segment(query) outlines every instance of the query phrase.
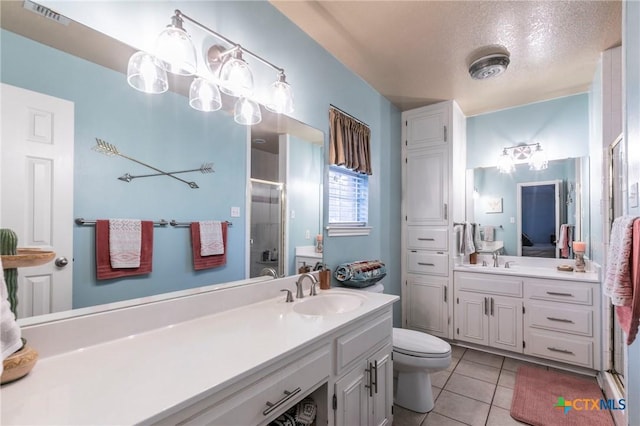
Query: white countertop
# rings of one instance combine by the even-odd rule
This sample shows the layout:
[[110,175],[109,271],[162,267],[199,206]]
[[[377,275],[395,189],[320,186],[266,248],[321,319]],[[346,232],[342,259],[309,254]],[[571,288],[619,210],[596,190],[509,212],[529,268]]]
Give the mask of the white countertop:
[[[364,315],[394,303],[399,297],[367,292],[357,292],[365,298],[363,305],[354,311],[320,317],[301,315],[293,311],[293,306],[301,301],[285,304],[284,295],[257,303],[61,354],[39,360],[31,373],[21,380],[1,386],[1,421],[2,425],[25,424],[132,424],[142,422],[168,410],[185,407],[205,396],[211,395],[228,384],[251,374],[302,346],[313,342]],[[351,290],[339,289],[326,292],[346,292]]]
[[493,267],[488,263],[489,266],[483,266],[480,264],[471,265],[467,264],[458,265],[454,266],[454,271],[460,271],[478,273],[491,274],[510,275],[534,278],[551,279],[592,283],[599,283],[599,278],[598,273],[594,272],[570,272],[558,270],[556,266],[544,266],[544,267],[524,265],[514,265],[509,268],[505,268],[504,265],[497,267]]

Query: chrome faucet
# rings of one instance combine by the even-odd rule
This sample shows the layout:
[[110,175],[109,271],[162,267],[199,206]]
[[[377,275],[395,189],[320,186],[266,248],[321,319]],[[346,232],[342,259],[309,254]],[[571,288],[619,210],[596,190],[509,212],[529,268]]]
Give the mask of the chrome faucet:
[[504,266],[505,268],[510,269],[510,265],[515,263],[515,261],[507,261]]
[[492,255],[493,259],[493,267],[499,267],[499,256],[497,251],[494,251]]
[[315,276],[309,273],[302,273],[296,282],[296,299],[300,299],[304,297],[303,291],[302,284],[305,278],[309,278],[311,281],[310,296],[314,296],[317,295],[316,287],[318,282]]
[[270,267],[266,267],[268,268],[263,268],[260,273],[260,276],[271,276],[274,278],[279,278],[275,269]]

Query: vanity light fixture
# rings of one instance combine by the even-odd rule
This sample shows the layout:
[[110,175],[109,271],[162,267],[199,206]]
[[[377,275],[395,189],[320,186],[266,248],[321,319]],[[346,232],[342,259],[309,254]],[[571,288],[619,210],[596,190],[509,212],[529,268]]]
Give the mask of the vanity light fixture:
[[[264,106],[272,112],[290,114],[293,110],[293,97],[291,87],[286,81],[284,70],[186,15],[179,10],[175,10],[170,23],[158,36],[154,55],[144,52],[137,52],[130,58],[127,79],[129,84],[136,89],[148,93],[162,93],[168,89],[168,85],[166,72],[184,76],[195,76],[190,88],[189,105],[195,109],[202,111],[216,111],[222,107],[220,92],[238,98],[234,107],[234,120],[240,124],[251,125],[259,123],[262,119],[260,106],[253,98],[253,75],[248,63],[243,58],[243,54],[247,55],[276,71],[277,75],[276,80],[270,87],[270,97]],[[214,78],[209,78],[197,75],[196,51],[189,35],[182,25],[186,20],[208,34],[220,39],[228,48],[218,45],[213,46],[207,51],[206,66]]]
[[500,173],[510,173],[515,171],[515,165],[517,164],[528,163],[530,170],[540,171],[546,169],[548,166],[548,159],[539,142],[530,144],[521,144],[514,146],[503,148],[502,154],[499,157],[497,163],[497,167]]

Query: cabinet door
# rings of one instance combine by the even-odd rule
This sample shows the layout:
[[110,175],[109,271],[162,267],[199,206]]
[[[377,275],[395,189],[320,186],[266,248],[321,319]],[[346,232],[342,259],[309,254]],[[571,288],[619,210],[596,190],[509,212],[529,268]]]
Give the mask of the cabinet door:
[[366,370],[368,365],[365,359],[361,361],[352,371],[339,380],[335,384],[337,401],[335,426],[364,426],[368,425],[368,408],[369,390],[367,387],[369,384],[369,375]]
[[455,338],[458,340],[471,342],[483,345],[489,345],[489,309],[490,297],[480,294],[461,291],[456,293],[455,318],[455,325],[456,329]]
[[490,338],[489,346],[522,353],[523,347],[523,328],[522,319],[523,321],[522,308],[523,304],[521,300],[512,298],[504,297],[491,296],[489,310],[490,316],[489,320],[490,326],[489,334]]
[[449,110],[447,106],[443,106],[436,109],[413,116],[406,119],[406,146],[409,148],[428,146],[447,143],[448,136],[448,126]]
[[369,366],[374,365],[378,365],[374,374],[374,390],[372,400],[371,398],[370,420],[369,424],[373,426],[392,425],[393,385],[393,367],[391,357],[392,349],[392,345],[390,344],[384,347],[375,354],[369,360]]
[[405,303],[406,312],[406,316],[405,320],[407,328],[418,330],[437,336],[449,338],[448,328],[448,279],[424,275],[408,275],[407,280],[407,299]]
[[429,149],[408,150],[405,168],[405,197],[404,201],[406,208],[406,221],[408,225],[446,225],[448,221],[448,151],[446,147]]

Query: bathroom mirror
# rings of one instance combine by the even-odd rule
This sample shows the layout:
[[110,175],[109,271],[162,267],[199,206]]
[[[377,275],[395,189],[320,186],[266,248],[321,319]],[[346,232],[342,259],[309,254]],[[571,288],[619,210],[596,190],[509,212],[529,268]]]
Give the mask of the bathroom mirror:
[[[321,195],[324,133],[288,117],[270,115],[263,109],[264,120],[262,128],[254,130],[236,123],[228,111],[233,105],[232,99],[223,97],[223,111],[204,113],[190,109],[186,95],[190,80],[170,76],[170,91],[159,95],[149,95],[133,90],[126,82],[127,63],[134,49],[76,22],[60,23],[45,18],[23,8],[23,2],[1,2],[1,82],[47,96],[73,101],[73,167],[67,168],[74,185],[56,192],[72,195],[72,214],[64,220],[71,225],[65,238],[73,241],[73,252],[65,255],[74,274],[63,309],[52,308],[41,299],[55,287],[45,281],[30,295],[19,294],[23,306],[33,306],[21,314],[21,318],[69,309],[78,309],[222,283],[242,282],[249,277],[249,171],[251,138],[254,132],[263,132],[285,140],[286,151],[301,151],[306,165],[319,173],[320,181],[306,181],[284,160],[287,195],[298,186],[315,188],[305,192],[305,207],[314,206],[314,213],[298,210],[296,216],[313,220],[302,228],[302,240],[291,218],[291,208],[297,201],[285,198],[285,246],[289,265],[293,263],[294,246],[314,243],[304,238],[307,228],[312,237],[321,227]],[[174,219],[181,223],[211,219],[229,221],[226,265],[197,272],[193,269],[189,228],[157,225],[153,229],[153,273],[124,279],[97,281],[95,275],[95,230],[92,224],[78,225],[73,220],[80,217],[89,221],[108,218],[135,218],[157,221]],[[197,190],[170,176],[149,176],[153,171],[122,156],[108,156],[96,151],[96,138],[104,139],[126,156],[165,171],[197,170],[175,176],[197,184]],[[11,203],[1,192],[0,203],[4,213]],[[7,227],[7,215],[0,215],[0,226]],[[128,182],[119,178],[127,173],[136,177]],[[201,168],[211,162],[213,172],[203,172]],[[281,274],[294,273],[288,265],[282,267]],[[305,149],[313,152],[312,157],[304,157]],[[28,276],[27,268],[19,272],[22,277]]]
[[[470,222],[479,224],[482,231],[487,226],[494,231],[488,238],[482,235],[482,239],[495,240],[479,244],[489,251],[497,249],[506,255],[516,256],[555,257],[558,250],[555,243],[558,238],[555,220],[556,213],[558,223],[570,225],[573,241],[589,241],[589,162],[587,157],[550,160],[547,169],[540,171],[532,171],[527,164],[517,164],[515,172],[508,174],[501,174],[495,166],[478,168],[467,171],[467,217]],[[558,196],[554,197],[555,185],[549,197],[538,197],[534,205],[540,207],[547,204],[551,223],[545,225],[539,224],[531,225],[531,215],[532,207],[527,207],[527,202],[517,201],[531,198],[526,194],[542,183],[557,182]],[[527,230],[533,230],[528,233],[537,235],[521,235]],[[525,195],[517,194],[525,188]]]

